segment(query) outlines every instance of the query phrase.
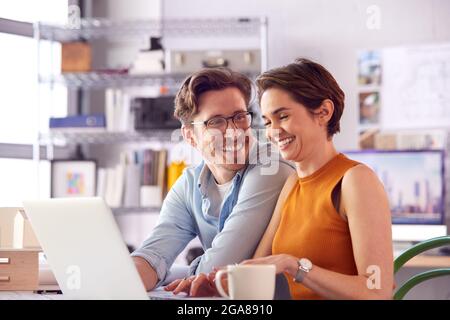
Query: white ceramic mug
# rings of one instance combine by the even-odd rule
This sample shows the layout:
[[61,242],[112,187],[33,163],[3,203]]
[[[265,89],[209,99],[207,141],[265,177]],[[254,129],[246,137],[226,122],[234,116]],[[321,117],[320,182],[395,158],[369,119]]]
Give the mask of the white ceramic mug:
[[[229,265],[224,269],[220,270],[216,273],[215,282],[218,292],[224,297],[232,299],[243,300],[272,300],[274,296],[275,287],[276,269],[275,265]],[[228,287],[229,295],[226,294],[221,284],[221,279],[224,274],[228,274]]]

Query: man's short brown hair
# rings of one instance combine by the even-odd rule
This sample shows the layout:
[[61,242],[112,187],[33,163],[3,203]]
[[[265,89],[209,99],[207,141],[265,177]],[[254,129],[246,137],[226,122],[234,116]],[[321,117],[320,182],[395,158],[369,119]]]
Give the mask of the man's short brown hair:
[[312,113],[319,108],[322,103],[325,99],[330,99],[334,105],[334,111],[332,116],[327,125],[327,134],[329,138],[340,131],[340,121],[343,111],[345,94],[329,71],[319,64],[307,59],[299,58],[295,62],[279,68],[273,69],[263,73],[257,78],[256,83],[258,90],[259,102],[264,91],[272,88],[276,88],[284,90],[289,93],[294,100],[303,105]]
[[207,91],[216,90],[220,90],[232,87],[237,88],[241,93],[245,101],[247,109],[250,103],[252,91],[252,82],[247,76],[224,67],[217,67],[215,68],[206,68],[194,73],[185,80],[176,95],[175,100],[175,107],[174,116],[184,124],[188,123],[194,115],[198,113],[198,102],[201,95]]

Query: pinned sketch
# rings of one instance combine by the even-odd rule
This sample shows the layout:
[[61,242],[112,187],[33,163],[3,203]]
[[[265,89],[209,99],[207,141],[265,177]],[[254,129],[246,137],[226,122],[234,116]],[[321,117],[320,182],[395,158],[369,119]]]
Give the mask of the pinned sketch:
[[383,84],[381,93],[383,106],[381,117],[381,123],[384,129],[427,128],[450,128],[450,44],[441,44],[439,45],[430,45],[405,48],[391,48],[382,50],[383,72]]

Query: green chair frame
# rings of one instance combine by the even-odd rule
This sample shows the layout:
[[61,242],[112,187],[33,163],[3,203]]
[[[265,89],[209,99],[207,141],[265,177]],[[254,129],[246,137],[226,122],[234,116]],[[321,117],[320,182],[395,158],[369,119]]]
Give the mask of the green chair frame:
[[[407,250],[395,259],[394,264],[394,274],[396,274],[403,265],[411,259],[416,256],[428,250],[444,246],[450,245],[450,236],[443,236],[424,241],[417,244]],[[425,281],[430,279],[447,275],[450,275],[450,265],[449,268],[444,268],[431,270],[418,274],[414,276],[408,280],[395,292],[394,296],[394,300],[399,300],[403,299],[406,294],[415,286]]]

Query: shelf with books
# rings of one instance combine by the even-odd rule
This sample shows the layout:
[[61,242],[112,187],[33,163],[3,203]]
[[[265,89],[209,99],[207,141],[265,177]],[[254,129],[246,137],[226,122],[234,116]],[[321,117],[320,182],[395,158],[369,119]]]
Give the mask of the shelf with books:
[[95,130],[83,129],[77,130],[53,130],[48,133],[40,133],[40,145],[47,145],[62,146],[74,144],[122,144],[138,142],[159,141],[164,141],[168,142],[172,141],[172,137],[176,137],[181,136],[175,130],[165,129],[159,129],[142,131],[124,132],[111,132],[104,130]]
[[[131,213],[143,214],[158,212],[165,195],[189,161],[168,155],[167,152],[135,151],[117,163],[116,150],[127,152],[132,148],[171,147],[167,142],[176,143],[182,141],[180,129],[155,129],[160,128],[176,128],[169,116],[173,114],[172,107],[168,114],[166,107],[187,75],[201,67],[227,65],[253,78],[267,67],[267,21],[265,17],[247,18],[232,17],[205,19],[170,19],[131,21],[116,21],[100,18],[70,20],[77,25],[53,25],[39,22],[34,25],[34,36],[36,40],[38,65],[36,79],[44,88],[48,87],[54,95],[60,86],[71,89],[70,103],[64,117],[56,118],[60,113],[52,99],[46,103],[49,115],[49,131],[37,132],[33,150],[33,158],[39,165],[40,157],[40,146],[47,145],[47,159],[53,159],[53,146],[66,146],[74,150],[74,156],[96,159],[106,167],[97,168],[97,186],[96,195],[103,197],[116,215]],[[50,55],[49,65],[41,63],[43,55],[39,47],[47,45],[44,40],[50,40],[51,45],[61,45],[61,61]],[[38,93],[36,109],[41,110],[44,101]],[[207,48],[201,46],[202,56],[198,55],[198,45],[203,41]],[[225,62],[216,57],[220,48]],[[131,52],[140,47],[136,58]],[[160,40],[159,46],[152,45]],[[102,89],[106,93],[102,99]],[[40,122],[38,128],[44,127]]]
[[104,166],[97,168],[96,189],[96,196],[102,197],[115,214],[138,213],[150,213],[159,212],[164,197],[169,186],[170,181],[168,173],[168,153],[167,149],[143,149],[139,148],[135,150],[125,150],[120,153],[120,159],[117,164]]
[[170,36],[180,37],[189,36],[207,36],[211,37],[222,36],[238,36],[259,35],[261,24],[266,24],[265,18],[253,17],[246,17],[244,18],[221,18],[199,19],[169,19],[126,21],[114,21],[102,18],[98,18],[80,19],[77,24],[69,25],[55,25],[43,23],[38,23],[36,26],[40,38],[54,41],[67,42],[82,39],[114,38],[147,37],[150,35],[161,36],[163,33],[165,37]]

